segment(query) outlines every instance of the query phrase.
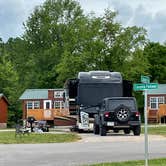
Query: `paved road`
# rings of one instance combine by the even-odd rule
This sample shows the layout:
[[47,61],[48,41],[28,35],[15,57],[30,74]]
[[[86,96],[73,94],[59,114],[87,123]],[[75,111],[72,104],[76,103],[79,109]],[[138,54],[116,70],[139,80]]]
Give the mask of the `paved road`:
[[[96,136],[92,134],[82,134],[83,139],[81,141],[74,143],[66,143],[44,144],[26,144],[0,145],[0,166],[79,166],[85,164],[97,163],[102,162],[107,162],[127,160],[144,159],[144,136],[136,137],[138,136],[133,136],[113,135],[111,134],[105,137]],[[166,138],[159,136],[149,136],[149,149],[151,158],[166,157]]]

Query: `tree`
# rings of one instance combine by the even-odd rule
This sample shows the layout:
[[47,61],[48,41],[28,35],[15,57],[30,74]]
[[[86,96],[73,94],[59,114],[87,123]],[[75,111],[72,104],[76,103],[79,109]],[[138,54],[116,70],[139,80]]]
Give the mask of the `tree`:
[[[137,26],[124,28],[121,24],[115,21],[117,13],[106,9],[104,16],[100,17],[95,17],[95,15],[91,14],[85,16],[80,6],[76,1],[70,0],[48,0],[41,6],[36,8],[24,25],[26,30],[23,38],[26,42],[28,46],[28,56],[30,60],[26,60],[31,67],[31,74],[28,78],[33,82],[28,86],[41,88],[58,86],[62,87],[65,80],[71,77],[75,77],[78,72],[82,70],[84,71],[93,70],[113,70],[122,72],[125,78],[132,77],[132,81],[137,78],[139,73],[146,73],[148,67],[147,62],[142,53],[147,40],[146,39],[146,32],[143,28],[135,27]],[[132,73],[130,72],[129,65],[132,69]],[[141,63],[136,63],[137,60]]]
[[[147,73],[148,67],[147,59],[143,55],[143,49],[145,46],[147,41],[146,36],[146,32],[143,28],[135,27],[137,26],[124,28],[121,24],[115,21],[116,13],[109,10],[105,10],[105,16],[97,18],[92,15],[89,16],[86,21],[87,23],[82,25],[81,32],[79,28],[78,30],[79,34],[84,34],[81,36],[71,35],[71,38],[77,41],[77,43],[70,45],[72,47],[68,49],[62,57],[62,59],[57,68],[59,75],[58,79],[62,82],[69,77],[73,77],[81,70],[85,71],[92,70],[109,70],[118,71],[122,73],[125,78],[135,81],[141,74]],[[74,45],[77,51],[72,52],[69,50],[73,49],[73,45]]]
[[40,88],[47,87],[55,87],[57,74],[55,69],[65,51],[64,49],[66,46],[70,47],[69,41],[66,41],[71,37],[68,29],[71,29],[71,26],[80,21],[76,21],[83,17],[83,12],[79,5],[76,1],[68,0],[48,0],[41,6],[36,8],[27,21],[24,25],[25,29],[25,33],[23,37],[28,44],[29,49],[28,50],[30,58],[32,61],[32,67],[33,71],[31,73],[34,79],[34,84],[31,84],[32,87],[36,87]]
[[65,38],[64,47],[64,53],[62,54],[62,58],[56,69],[56,70],[58,74],[58,80],[60,84],[64,83],[65,80],[69,78],[75,77],[78,72],[81,71],[85,71],[101,69],[103,68],[102,59],[103,50],[105,46],[104,42],[101,40],[99,30],[101,25],[100,20],[100,19],[94,17],[90,18],[86,17],[84,18],[80,18],[76,23],[72,24],[66,33],[66,35],[64,35],[68,37],[67,41]]
[[144,56],[146,56],[149,62],[150,67],[149,68],[149,73],[151,77],[151,81],[153,82],[166,83],[166,57],[165,59],[166,55],[166,46],[164,45],[158,44],[160,43],[149,42],[149,44],[145,47],[144,52]]
[[5,94],[5,97],[6,95],[8,99],[10,104],[9,106],[9,110],[8,117],[9,121],[16,121],[17,118],[21,118],[21,114],[19,110],[18,110],[19,108],[18,95],[20,91],[18,79],[18,75],[13,65],[9,59],[8,55],[5,51],[4,53],[0,58],[0,79],[1,77],[0,86],[0,92]]
[[18,74],[18,81],[20,85],[21,91],[22,91],[29,86],[31,82],[31,78],[32,64],[31,58],[30,58],[28,50],[28,45],[26,41],[21,38],[17,37],[18,38],[9,38],[9,39],[5,44],[5,49],[8,55],[8,60],[13,64],[14,68],[14,69]]

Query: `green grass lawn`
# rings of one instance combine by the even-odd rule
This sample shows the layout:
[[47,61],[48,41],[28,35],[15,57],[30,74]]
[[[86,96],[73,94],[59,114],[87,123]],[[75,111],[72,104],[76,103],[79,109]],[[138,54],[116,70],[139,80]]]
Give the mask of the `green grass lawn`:
[[[17,135],[15,138],[15,132],[13,131],[1,131],[0,134],[0,144],[8,144],[17,143],[15,144],[24,143],[52,143],[69,142],[73,142],[78,140],[81,139],[77,134],[73,133],[58,134],[44,133],[39,134],[35,133],[30,133],[28,136],[27,134],[23,135]],[[166,136],[166,126],[155,126],[151,127],[148,127],[148,134],[161,135]],[[144,133],[144,129],[142,126],[142,133]]]
[[77,134],[71,133],[61,134],[43,133],[39,134],[35,133],[30,133],[29,135],[27,134],[23,135],[19,135],[15,136],[15,132],[13,131],[1,131],[0,134],[0,144],[11,144],[32,143],[33,144],[38,143],[56,143],[69,142],[73,142],[79,140],[80,138]]
[[[159,135],[161,135],[166,136],[166,126],[154,126],[152,127],[148,127],[148,134]],[[144,133],[144,127],[142,127],[142,133]]]
[[[107,163],[103,163],[90,165],[91,166],[143,166],[145,165],[145,161],[141,160],[142,161],[134,161],[120,162]],[[148,165],[151,166],[166,166],[166,158],[161,158],[163,159],[157,159],[149,160],[149,161]]]

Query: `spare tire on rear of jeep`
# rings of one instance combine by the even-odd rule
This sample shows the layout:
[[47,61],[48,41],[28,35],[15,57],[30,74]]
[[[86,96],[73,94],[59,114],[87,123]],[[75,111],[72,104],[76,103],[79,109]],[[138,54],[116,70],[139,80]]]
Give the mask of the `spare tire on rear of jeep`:
[[115,116],[119,122],[125,122],[129,120],[131,111],[130,110],[127,106],[123,105],[118,106],[115,110]]

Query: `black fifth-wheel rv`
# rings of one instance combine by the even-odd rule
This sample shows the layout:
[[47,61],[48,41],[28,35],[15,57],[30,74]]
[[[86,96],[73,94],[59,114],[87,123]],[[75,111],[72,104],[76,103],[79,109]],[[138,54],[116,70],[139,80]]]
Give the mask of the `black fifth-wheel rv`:
[[92,130],[93,128],[94,118],[97,113],[98,115],[99,109],[99,105],[102,101],[104,98],[117,97],[132,97],[132,85],[131,81],[125,80],[123,80],[121,73],[117,72],[103,71],[91,71],[87,72],[80,72],[78,73],[78,77],[74,79],[69,79],[65,84],[65,106],[69,108],[70,114],[71,115],[76,116],[77,120],[76,126],[73,127],[78,130],[76,131],[88,130]]

